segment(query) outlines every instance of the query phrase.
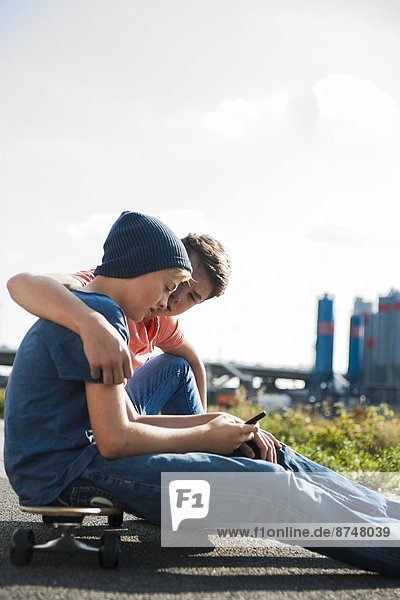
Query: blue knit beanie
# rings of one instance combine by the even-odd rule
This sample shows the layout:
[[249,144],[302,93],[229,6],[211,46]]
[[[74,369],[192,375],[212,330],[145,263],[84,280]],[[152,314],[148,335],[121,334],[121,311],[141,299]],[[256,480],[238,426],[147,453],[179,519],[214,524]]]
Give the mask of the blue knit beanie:
[[192,273],[192,267],[185,248],[179,238],[174,234],[170,228],[156,218],[135,212],[125,210],[113,225],[104,244],[104,253],[101,265],[97,267],[94,274],[116,278],[133,278],[150,272],[177,267],[185,269]]

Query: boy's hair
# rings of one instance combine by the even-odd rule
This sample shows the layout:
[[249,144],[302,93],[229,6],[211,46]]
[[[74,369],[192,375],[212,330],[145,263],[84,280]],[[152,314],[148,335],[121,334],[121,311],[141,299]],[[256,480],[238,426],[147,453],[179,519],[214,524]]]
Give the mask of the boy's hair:
[[180,279],[180,283],[184,282],[189,281],[192,279],[191,275],[189,271],[185,269],[177,267],[169,269],[168,270],[173,277],[177,279]]
[[197,253],[213,287],[212,293],[207,297],[210,298],[221,296],[225,292],[231,273],[231,264],[230,259],[222,243],[208,235],[201,235],[190,233],[180,241],[182,241],[190,257],[190,253]]

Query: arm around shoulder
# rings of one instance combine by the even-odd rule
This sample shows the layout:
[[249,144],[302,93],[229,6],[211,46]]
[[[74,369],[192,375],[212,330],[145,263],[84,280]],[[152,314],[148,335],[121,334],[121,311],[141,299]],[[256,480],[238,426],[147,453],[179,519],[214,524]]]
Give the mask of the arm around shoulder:
[[27,311],[39,317],[54,320],[50,318],[54,311],[53,307],[61,297],[61,302],[66,301],[71,297],[67,290],[81,287],[78,281],[71,275],[65,275],[59,274],[47,275],[23,272],[12,276],[7,283],[7,288],[12,299]]
[[85,353],[91,368],[92,377],[97,380],[102,372],[104,384],[120,384],[124,379],[132,376],[133,372],[129,350],[119,334],[111,324],[99,313],[88,306],[66,288],[59,280],[63,278],[65,283],[76,278],[66,275],[55,279],[49,276],[26,273],[20,273],[10,279],[7,285],[11,296],[18,304],[31,313],[37,316],[54,322],[78,334],[82,339]]

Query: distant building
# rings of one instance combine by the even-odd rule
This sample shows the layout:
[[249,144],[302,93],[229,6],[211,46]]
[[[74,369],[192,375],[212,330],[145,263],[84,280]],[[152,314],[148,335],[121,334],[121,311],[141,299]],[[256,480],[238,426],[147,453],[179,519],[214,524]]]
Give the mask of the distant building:
[[379,297],[378,311],[373,313],[372,304],[364,301],[359,298],[355,299],[353,314],[350,320],[350,332],[349,357],[347,378],[352,386],[359,386],[365,393],[370,402],[375,404],[384,402],[400,409],[400,292],[392,290],[388,295]]

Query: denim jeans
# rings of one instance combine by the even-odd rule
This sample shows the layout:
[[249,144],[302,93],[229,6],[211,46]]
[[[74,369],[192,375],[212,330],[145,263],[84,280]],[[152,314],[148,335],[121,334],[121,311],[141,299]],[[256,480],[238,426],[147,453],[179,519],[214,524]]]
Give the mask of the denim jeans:
[[167,354],[163,354],[152,359],[135,371],[133,377],[129,379],[125,388],[138,414],[155,415],[161,413],[171,415],[185,415],[202,413],[203,410],[193,373],[188,363],[184,359]]
[[[296,472],[301,474],[301,483],[279,487],[279,503],[286,511],[288,522],[297,522],[300,513],[304,523],[325,522],[326,515],[333,512],[341,517],[343,522],[354,523],[364,518],[378,524],[394,519],[400,521],[400,503],[388,499],[304,457],[282,443],[282,448],[277,450],[278,464],[246,458],[237,453],[227,456],[198,452],[182,454],[150,454],[110,460],[98,454],[79,477],[60,495],[60,501],[73,506],[115,506],[155,523],[160,523],[161,491],[161,472],[214,472],[285,473]],[[183,359],[170,356],[164,356],[151,361],[135,373],[128,391],[138,411],[147,414],[156,414],[160,411],[174,411],[177,406],[187,414],[202,411],[191,370]],[[391,577],[400,577],[400,547],[319,547],[309,549],[362,569],[376,571]],[[264,489],[266,507],[272,506],[276,497],[276,490]],[[251,489],[247,493],[251,504]]]

